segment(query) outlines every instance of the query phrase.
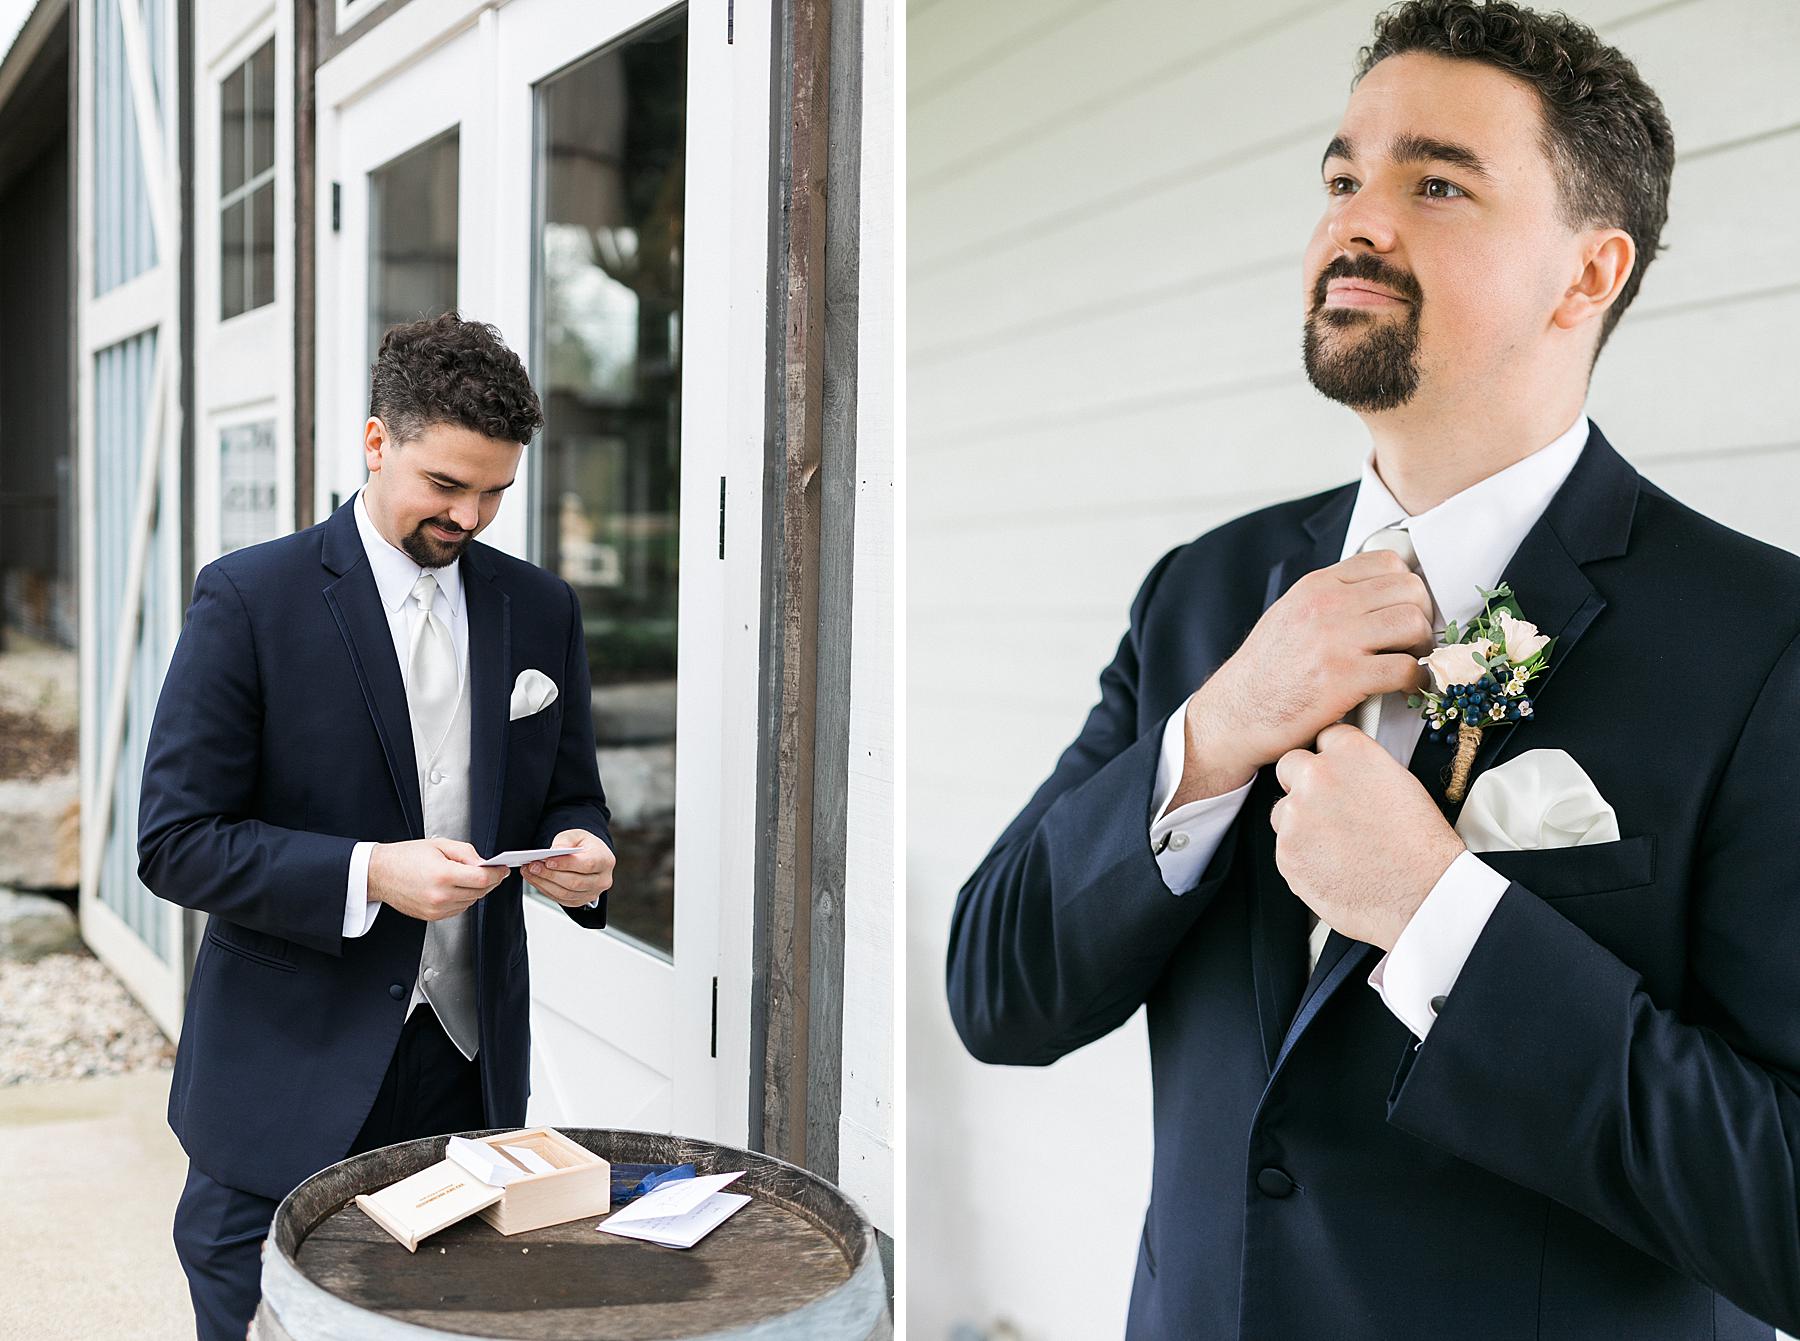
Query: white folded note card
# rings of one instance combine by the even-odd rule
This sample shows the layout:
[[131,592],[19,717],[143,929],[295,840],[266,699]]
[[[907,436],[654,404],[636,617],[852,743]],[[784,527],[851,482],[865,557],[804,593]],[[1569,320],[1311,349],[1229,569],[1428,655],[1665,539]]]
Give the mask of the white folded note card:
[[446,1158],[492,1186],[502,1187],[528,1175],[487,1143],[474,1141],[460,1136],[451,1136],[447,1141]]
[[581,849],[577,847],[552,848],[517,850],[510,850],[482,860],[479,864],[483,866],[498,866],[515,867],[522,866],[534,861],[578,853]]
[[710,1195],[685,1214],[663,1216],[616,1224],[620,1211],[599,1225],[600,1231],[651,1242],[661,1246],[683,1249],[692,1247],[727,1218],[752,1200],[749,1195],[719,1192]]
[[555,1167],[534,1149],[520,1145],[503,1145],[499,1148],[516,1158],[529,1171],[535,1173],[555,1173]]
[[631,1204],[613,1213],[598,1226],[600,1231],[640,1239],[675,1248],[691,1247],[752,1198],[720,1190],[744,1173],[740,1171],[665,1182]]

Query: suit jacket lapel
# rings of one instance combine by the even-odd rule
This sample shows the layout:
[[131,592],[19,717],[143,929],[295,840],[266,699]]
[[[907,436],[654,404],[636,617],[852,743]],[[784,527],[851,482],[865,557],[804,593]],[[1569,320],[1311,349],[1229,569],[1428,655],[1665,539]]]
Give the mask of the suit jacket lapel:
[[483,547],[470,543],[461,565],[469,630],[471,732],[470,839],[483,855],[495,851],[505,757],[510,688],[505,675],[510,662],[510,599],[493,580],[493,563]]
[[327,570],[340,576],[324,588],[324,597],[345,641],[366,704],[372,718],[413,838],[423,837],[422,809],[408,703],[387,617],[352,512],[354,496],[326,520],[321,557]]
[[[1283,793],[1271,763],[1260,770],[1239,819],[1250,827],[1243,837],[1249,839],[1253,876],[1253,903],[1251,925],[1252,973],[1266,1062],[1273,1072],[1283,1038],[1299,1004],[1307,978],[1307,909],[1280,874],[1275,862],[1275,836],[1268,822],[1270,810]],[[1353,484],[1332,491],[1302,520],[1306,539],[1272,568],[1263,599],[1264,612],[1301,577],[1338,561],[1358,487]]]
[[[1533,683],[1534,712],[1555,712],[1555,702],[1545,691],[1606,603],[1581,566],[1626,552],[1640,477],[1590,420],[1589,438],[1570,473],[1503,569],[1501,579],[1513,588],[1525,618],[1557,640],[1545,669]],[[1376,947],[1351,940],[1334,931],[1329,934],[1315,971],[1296,994],[1298,1006],[1271,1049],[1259,981],[1259,1008],[1272,1075],[1334,994],[1377,955]],[[1453,746],[1421,736],[1408,767],[1435,798],[1453,825],[1462,807],[1444,800]],[[1292,924],[1293,914],[1265,905],[1282,900],[1301,906],[1273,865],[1274,841],[1262,808],[1258,852],[1266,839],[1267,863],[1258,880],[1258,903],[1267,936],[1272,940],[1277,924]],[[1523,723],[1484,730],[1469,782],[1504,757]],[[1337,561],[1355,492],[1353,485],[1341,503],[1320,508],[1308,522],[1315,524],[1337,523],[1327,559],[1311,568]],[[1273,575],[1268,605],[1308,569],[1291,559]],[[1286,956],[1269,949],[1263,975],[1281,977]],[[1324,549],[1316,536],[1312,549],[1302,551],[1311,561]],[[1304,975],[1306,954],[1302,929],[1298,965]]]

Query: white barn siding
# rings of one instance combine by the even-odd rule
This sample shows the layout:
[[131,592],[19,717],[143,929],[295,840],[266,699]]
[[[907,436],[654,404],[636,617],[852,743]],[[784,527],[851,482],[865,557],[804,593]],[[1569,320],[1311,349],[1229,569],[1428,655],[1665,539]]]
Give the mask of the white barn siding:
[[[1044,1071],[981,1067],[960,1051],[943,1000],[943,950],[956,889],[1080,726],[1144,572],[1164,550],[1250,509],[1355,479],[1368,437],[1352,413],[1313,394],[1300,367],[1301,254],[1323,201],[1316,169],[1379,3],[1128,0],[972,5],[922,0],[908,7],[907,371],[908,1297],[910,1335],[929,1339],[1008,1318],[1029,1341],[1119,1334],[1150,1172],[1149,1077],[1141,1020]],[[1573,0],[1561,6],[1625,50],[1666,103],[1679,153],[1665,250],[1597,366],[1589,410],[1625,455],[1668,491],[1741,530],[1799,549],[1800,430],[1790,371],[1800,360],[1800,259],[1791,222],[1800,211],[1800,8],[1783,0]]]

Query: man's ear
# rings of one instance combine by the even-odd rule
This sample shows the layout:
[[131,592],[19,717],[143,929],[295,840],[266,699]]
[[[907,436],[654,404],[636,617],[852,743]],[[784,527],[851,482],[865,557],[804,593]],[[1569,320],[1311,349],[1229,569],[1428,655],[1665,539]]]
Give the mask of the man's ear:
[[1600,318],[1619,296],[1635,267],[1635,244],[1627,232],[1616,228],[1595,231],[1586,235],[1579,258],[1582,266],[1551,315],[1553,323],[1563,329],[1572,331],[1586,322]]
[[372,476],[382,469],[384,445],[391,440],[385,422],[377,416],[370,416],[365,424],[364,447],[366,469]]

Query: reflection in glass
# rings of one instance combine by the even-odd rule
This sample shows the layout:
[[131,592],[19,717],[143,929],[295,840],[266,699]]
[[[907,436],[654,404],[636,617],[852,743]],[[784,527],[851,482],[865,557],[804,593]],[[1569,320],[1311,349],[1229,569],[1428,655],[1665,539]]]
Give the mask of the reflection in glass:
[[226,427],[220,432],[219,491],[220,553],[226,552],[274,538],[281,533],[277,514],[275,424],[271,419]]
[[440,314],[457,306],[459,128],[453,127],[369,173],[370,244],[368,282],[369,306],[369,340],[367,362],[372,365],[388,326]]
[[680,10],[568,68],[538,86],[536,278],[533,367],[545,415],[534,493],[536,559],[575,586],[581,599],[593,691],[594,723],[618,860],[608,926],[667,956],[673,949],[680,344],[686,83],[686,13]]

